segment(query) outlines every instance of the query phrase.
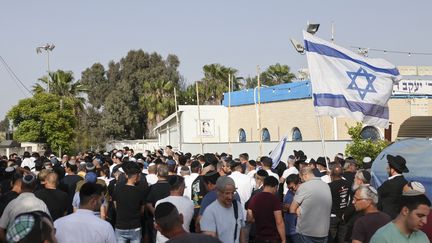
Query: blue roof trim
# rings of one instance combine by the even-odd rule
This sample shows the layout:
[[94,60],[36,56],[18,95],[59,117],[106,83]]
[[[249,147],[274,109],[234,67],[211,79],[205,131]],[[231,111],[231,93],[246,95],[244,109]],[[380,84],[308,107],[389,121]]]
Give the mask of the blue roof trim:
[[[266,103],[282,101],[290,100],[303,99],[311,99],[312,95],[311,84],[309,80],[304,81],[297,81],[293,83],[282,84],[268,87],[261,87],[261,103]],[[231,92],[231,106],[236,106],[249,105],[254,104],[254,89],[246,89],[243,90]],[[390,97],[394,99],[419,98],[432,98],[432,95],[393,95]],[[228,107],[228,92],[223,94],[224,96],[222,104],[223,106]],[[256,102],[258,102],[258,90],[255,88]]]
[[[298,81],[298,82],[282,84],[268,87],[260,87],[261,93],[261,103],[265,103],[281,101],[299,99],[311,98],[312,96],[311,85],[309,80],[305,81]],[[231,106],[237,106],[254,104],[254,89],[247,89],[243,90],[231,92]],[[222,105],[228,107],[228,93],[224,93],[224,97]],[[258,89],[255,89],[256,102],[258,102]]]

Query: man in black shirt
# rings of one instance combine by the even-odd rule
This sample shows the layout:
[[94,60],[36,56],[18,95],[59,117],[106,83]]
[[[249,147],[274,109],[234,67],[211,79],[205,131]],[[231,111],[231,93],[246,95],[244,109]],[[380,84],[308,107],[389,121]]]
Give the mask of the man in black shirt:
[[66,215],[69,204],[69,200],[68,195],[64,192],[58,189],[57,190],[58,176],[55,172],[49,172],[45,179],[44,188],[39,190],[35,192],[35,196],[45,202],[48,208],[53,221],[61,217]]
[[388,165],[387,170],[389,175],[389,179],[382,184],[378,189],[378,195],[379,199],[378,204],[378,209],[389,215],[393,220],[399,213],[399,207],[398,202],[402,195],[404,188],[408,182],[401,173],[408,173],[409,171],[406,165],[406,162],[404,158],[400,156],[387,155]]
[[357,172],[357,163],[355,159],[351,157],[348,157],[345,161],[343,177],[344,178],[349,182],[350,182],[351,186],[353,185],[356,172]]
[[19,173],[15,172],[13,176],[12,177],[12,189],[8,192],[4,194],[0,197],[0,216],[2,215],[4,210],[9,202],[18,197],[18,196],[21,191],[22,175]]
[[150,218],[148,220],[146,224],[149,238],[151,242],[155,237],[153,222],[153,218],[155,209],[155,205],[157,201],[166,197],[170,196],[170,186],[167,180],[168,176],[168,166],[165,164],[159,164],[157,168],[157,173],[158,179],[157,183],[151,186],[148,193],[146,201],[146,207],[149,213]]
[[345,238],[346,231],[346,227],[342,220],[342,216],[344,212],[350,201],[349,197],[351,193],[351,187],[350,183],[342,178],[342,169],[341,165],[337,163],[332,166],[331,173],[331,179],[332,181],[328,184],[330,188],[332,196],[332,204],[330,224],[330,237],[329,242],[344,242]]
[[141,171],[138,165],[134,162],[128,162],[127,166],[123,166],[127,180],[126,184],[116,186],[113,196],[114,205],[116,208],[116,218],[115,231],[117,242],[140,242],[142,237],[141,232],[141,216],[144,212],[144,193],[140,188],[136,186],[140,180]]
[[73,209],[72,205],[72,201],[76,190],[76,186],[79,181],[83,180],[84,179],[80,176],[76,175],[77,167],[77,165],[73,162],[69,161],[65,163],[65,170],[67,174],[62,180],[61,178],[60,184],[64,185],[64,188],[66,188],[70,204],[68,207],[68,213],[72,213]]

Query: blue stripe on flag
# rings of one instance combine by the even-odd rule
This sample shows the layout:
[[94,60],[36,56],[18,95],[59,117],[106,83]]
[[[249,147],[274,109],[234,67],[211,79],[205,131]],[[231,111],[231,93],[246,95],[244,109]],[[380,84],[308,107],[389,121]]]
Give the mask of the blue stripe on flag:
[[319,94],[313,94],[314,100],[314,106],[327,106],[337,108],[346,108],[352,112],[360,112],[367,116],[375,117],[385,119],[389,119],[389,111],[388,107],[383,106],[374,104],[366,103],[361,102],[349,101],[342,95],[337,95],[326,93],[321,93]]
[[371,65],[365,62],[360,60],[354,59],[342,52],[326,45],[320,44],[319,44],[305,40],[304,39],[305,45],[305,49],[310,52],[315,52],[319,54],[331,57],[339,58],[348,60],[364,66],[368,68],[377,72],[386,73],[391,75],[398,76],[399,72],[396,68],[392,69],[379,68]]

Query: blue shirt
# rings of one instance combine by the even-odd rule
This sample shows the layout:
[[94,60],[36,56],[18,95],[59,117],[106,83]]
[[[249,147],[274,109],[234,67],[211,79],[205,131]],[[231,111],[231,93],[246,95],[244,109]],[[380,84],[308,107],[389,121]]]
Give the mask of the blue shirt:
[[204,211],[207,207],[208,206],[217,199],[217,194],[216,190],[211,190],[213,191],[208,192],[204,197],[201,203],[201,206],[199,211],[199,215],[203,216]]
[[[297,217],[296,214],[292,213],[284,213],[285,229],[287,235],[293,235],[297,233],[296,230]],[[294,193],[289,190],[285,196],[284,199],[283,203],[290,204],[291,204],[294,198]]]
[[[204,211],[209,205],[215,201],[216,201],[217,197],[217,193],[216,189],[207,193],[202,200],[201,205],[199,212],[199,215],[203,216]],[[235,193],[234,198],[238,201],[240,202],[239,194]]]

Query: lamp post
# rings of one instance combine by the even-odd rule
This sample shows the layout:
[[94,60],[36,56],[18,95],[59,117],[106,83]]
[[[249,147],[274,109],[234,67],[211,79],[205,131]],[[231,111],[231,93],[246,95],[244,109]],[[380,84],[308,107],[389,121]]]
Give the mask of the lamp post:
[[53,50],[55,47],[55,45],[53,44],[48,44],[47,42],[47,44],[40,46],[36,48],[36,52],[39,54],[43,52],[44,50],[47,54],[47,60],[48,82],[47,86],[48,90],[48,94],[50,91],[50,84],[49,75],[50,71],[49,56],[49,52]]

